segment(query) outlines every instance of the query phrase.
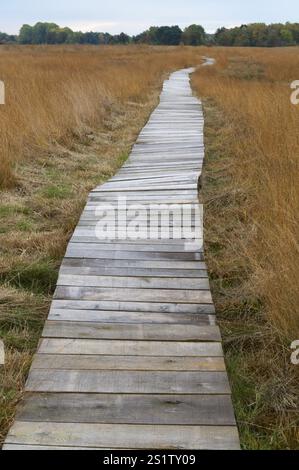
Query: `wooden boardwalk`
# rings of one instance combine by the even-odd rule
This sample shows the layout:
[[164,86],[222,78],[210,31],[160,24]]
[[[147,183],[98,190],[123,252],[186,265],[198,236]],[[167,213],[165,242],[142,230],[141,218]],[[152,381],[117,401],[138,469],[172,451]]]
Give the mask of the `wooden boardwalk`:
[[[203,116],[200,102],[192,94],[189,81],[190,68],[176,72],[165,82],[159,105],[142,131],[127,162],[111,180],[93,191],[68,247],[62,266],[51,310],[26,385],[25,397],[4,445],[6,449],[239,449],[239,439],[231,401],[230,388],[224,363],[220,333],[215,321],[215,313],[201,244],[186,251],[185,239],[173,239],[172,235],[156,240],[134,240],[125,233],[126,225],[124,216],[132,217],[127,208],[117,207],[117,220],[121,235],[117,240],[100,240],[96,235],[96,226],[99,220],[96,210],[101,203],[117,206],[119,197],[126,198],[128,204],[176,204],[177,212],[188,204],[198,204],[198,182],[204,157],[203,134]],[[161,219],[156,224],[163,234],[167,233],[167,223]],[[140,215],[140,227],[148,228],[148,217]],[[171,228],[176,228],[176,221],[170,221]]]

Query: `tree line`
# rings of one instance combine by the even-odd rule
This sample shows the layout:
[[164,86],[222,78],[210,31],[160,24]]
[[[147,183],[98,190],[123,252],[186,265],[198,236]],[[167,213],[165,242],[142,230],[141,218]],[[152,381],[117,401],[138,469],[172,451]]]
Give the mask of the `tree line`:
[[276,47],[299,45],[299,23],[272,24],[268,25],[261,23],[253,23],[255,24],[244,25],[237,27],[228,29],[226,28],[222,28],[218,29],[214,37],[215,44],[223,46]]
[[232,28],[219,28],[215,34],[207,34],[201,25],[194,24],[189,26],[183,30],[178,26],[168,26],[152,27],[138,35],[134,36],[130,36],[124,33],[113,35],[108,33],[96,32],[76,32],[67,27],[62,28],[54,23],[47,23],[39,22],[33,26],[27,24],[23,25],[18,36],[10,35],[0,32],[0,44],[10,43],[29,44],[91,44],[95,45],[116,44],[132,44],[167,45],[178,45],[182,44],[195,46],[202,45],[269,47],[271,47],[299,45],[299,23],[272,24],[268,25],[264,23],[255,23]]
[[151,27],[146,31],[136,36],[130,36],[124,33],[113,35],[108,33],[96,32],[76,32],[67,27],[62,28],[54,23],[45,23],[39,22],[33,26],[27,25],[23,25],[18,36],[9,36],[4,33],[0,33],[0,43],[7,43],[16,42],[20,44],[92,44],[96,45],[142,43],[156,45],[178,45],[182,43],[188,45],[201,45],[205,43],[206,39],[206,35],[203,27],[199,25],[192,25],[182,30],[177,26],[173,26]]
[[0,44],[12,43],[16,43],[18,40],[18,36],[14,35],[9,35],[5,33],[0,32]]

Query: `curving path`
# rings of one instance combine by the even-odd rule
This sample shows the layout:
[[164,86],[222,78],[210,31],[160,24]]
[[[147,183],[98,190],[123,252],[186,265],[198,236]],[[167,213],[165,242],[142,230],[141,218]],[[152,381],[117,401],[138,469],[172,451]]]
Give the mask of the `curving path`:
[[[148,209],[151,203],[165,204],[163,211],[167,213],[167,204],[175,204],[177,213],[192,203],[198,208],[197,188],[204,156],[203,133],[203,115],[200,103],[192,94],[188,77],[193,68],[174,72],[164,84],[160,103],[141,132],[127,162],[111,180],[93,191],[67,249],[50,313],[27,381],[24,401],[18,412],[16,420],[7,437],[4,449],[100,449],[239,449],[239,439],[231,401],[230,388],[224,363],[220,333],[215,321],[215,313],[200,240],[186,248],[186,236],[174,240],[172,231],[182,223],[161,218],[151,224],[160,234],[158,239],[134,240],[126,234],[125,216],[132,220],[128,207],[118,207],[118,197],[126,197],[127,205],[137,203]],[[109,241],[97,238],[95,229],[100,217],[96,210],[100,203],[116,207],[119,239]],[[147,213],[139,214],[139,229],[149,229]],[[113,238],[113,208],[106,220],[111,223],[109,237]],[[193,216],[191,227],[197,222]]]

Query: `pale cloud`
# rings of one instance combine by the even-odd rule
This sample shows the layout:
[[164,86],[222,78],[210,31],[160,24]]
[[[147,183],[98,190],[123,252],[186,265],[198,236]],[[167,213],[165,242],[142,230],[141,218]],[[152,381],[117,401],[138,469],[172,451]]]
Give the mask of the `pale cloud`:
[[83,21],[77,22],[71,21],[66,25],[75,31],[90,32],[88,31],[101,32],[108,32],[112,34],[118,34],[122,32],[127,32],[131,33],[133,31],[141,31],[148,28],[148,23],[136,22],[130,22],[122,21],[124,22],[108,21]]
[[89,32],[90,31],[103,32],[107,30],[111,31],[116,29],[120,27],[119,23],[111,21],[95,22],[91,22],[85,21],[87,22],[70,22],[66,25],[75,31]]

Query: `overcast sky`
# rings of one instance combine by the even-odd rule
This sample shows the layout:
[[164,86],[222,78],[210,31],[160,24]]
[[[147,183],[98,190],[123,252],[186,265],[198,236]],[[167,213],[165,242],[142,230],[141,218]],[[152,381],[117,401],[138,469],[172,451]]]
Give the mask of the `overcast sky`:
[[151,25],[170,25],[177,24],[182,27],[195,23],[202,24],[208,32],[213,32],[220,26],[233,26],[251,22],[274,22],[299,21],[298,0],[246,0],[151,0],[69,0],[1,0],[0,19],[0,30],[13,34],[18,32],[23,23],[33,24],[38,21],[51,21],[63,26],[68,26],[75,30],[90,31],[106,31],[112,33],[119,33],[124,31],[130,34],[136,34],[146,29]]

